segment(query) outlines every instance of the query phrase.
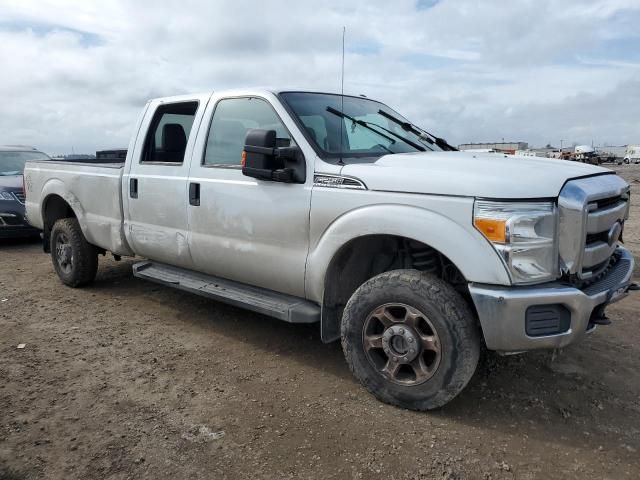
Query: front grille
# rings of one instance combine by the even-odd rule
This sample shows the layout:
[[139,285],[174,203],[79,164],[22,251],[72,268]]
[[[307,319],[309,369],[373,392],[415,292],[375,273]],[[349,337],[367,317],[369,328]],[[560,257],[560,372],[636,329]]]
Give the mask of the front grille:
[[[623,194],[597,200],[587,204],[586,211],[586,233],[582,258],[582,264],[581,277],[586,278],[592,278],[598,276],[607,266],[612,255],[616,248],[627,208],[627,198]],[[612,230],[616,223],[620,223],[618,237],[609,239],[613,234]]]
[[559,227],[559,250],[562,273],[569,279],[583,286],[596,281],[609,265],[621,237],[624,221],[628,214],[629,196],[629,185],[617,175],[601,175],[567,182],[560,194],[558,202],[560,218]]
[[22,191],[14,191],[13,194],[16,199],[19,203],[24,204],[25,202],[25,193]]

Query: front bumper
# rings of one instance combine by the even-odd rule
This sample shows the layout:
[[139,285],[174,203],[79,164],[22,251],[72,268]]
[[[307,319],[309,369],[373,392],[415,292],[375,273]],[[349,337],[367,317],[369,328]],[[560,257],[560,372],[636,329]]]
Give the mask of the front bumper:
[[35,237],[40,234],[40,230],[30,226],[0,226],[0,239],[15,238],[20,238]]
[[[469,289],[478,314],[485,340],[488,349],[506,353],[546,348],[560,348],[575,342],[595,328],[594,318],[602,314],[605,306],[627,296],[634,268],[634,257],[626,248],[618,247],[615,253],[619,259],[607,272],[605,276],[584,289],[580,289],[558,282],[530,287],[506,287],[477,284],[470,284]],[[546,306],[568,313],[565,325],[560,333],[545,335],[531,335],[527,333],[529,329],[530,309]]]
[[35,236],[39,234],[39,230],[29,225],[24,217],[24,212],[13,210],[10,211],[0,210],[0,238],[11,238]]

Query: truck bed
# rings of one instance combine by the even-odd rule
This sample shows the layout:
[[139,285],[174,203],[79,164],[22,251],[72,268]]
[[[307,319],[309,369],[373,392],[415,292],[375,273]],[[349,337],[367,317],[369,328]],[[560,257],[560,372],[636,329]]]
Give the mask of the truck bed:
[[48,203],[58,196],[68,204],[78,219],[85,236],[90,243],[117,254],[127,255],[132,253],[125,240],[123,230],[123,212],[121,192],[124,163],[107,163],[97,164],[85,162],[52,160],[52,161],[28,161],[25,170],[26,212],[29,222],[38,228],[44,229],[44,218]]

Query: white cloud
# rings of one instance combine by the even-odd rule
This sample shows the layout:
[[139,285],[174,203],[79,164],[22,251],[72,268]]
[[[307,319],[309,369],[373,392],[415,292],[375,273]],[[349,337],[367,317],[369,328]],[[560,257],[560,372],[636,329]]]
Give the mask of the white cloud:
[[111,2],[5,0],[0,15],[0,61],[4,73],[0,78],[0,143],[29,143],[53,153],[125,146],[138,111],[149,97],[212,89],[256,85],[291,86],[339,90],[341,26],[347,25],[346,93],[361,93],[384,101],[426,128],[455,142],[508,138],[540,144],[564,142],[639,143],[638,114],[640,110],[640,35],[628,26],[640,23],[640,4],[633,0],[473,2],[469,0],[426,2],[428,8],[418,9],[416,1],[355,0],[351,2],[236,1]]

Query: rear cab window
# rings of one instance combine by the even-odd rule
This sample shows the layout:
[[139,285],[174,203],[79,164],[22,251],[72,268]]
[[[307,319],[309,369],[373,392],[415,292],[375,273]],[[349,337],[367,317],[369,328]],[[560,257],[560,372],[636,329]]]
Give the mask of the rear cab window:
[[198,101],[185,102],[160,105],[155,112],[152,120],[148,129],[140,162],[145,163],[179,165],[183,163],[187,143],[198,107]]

